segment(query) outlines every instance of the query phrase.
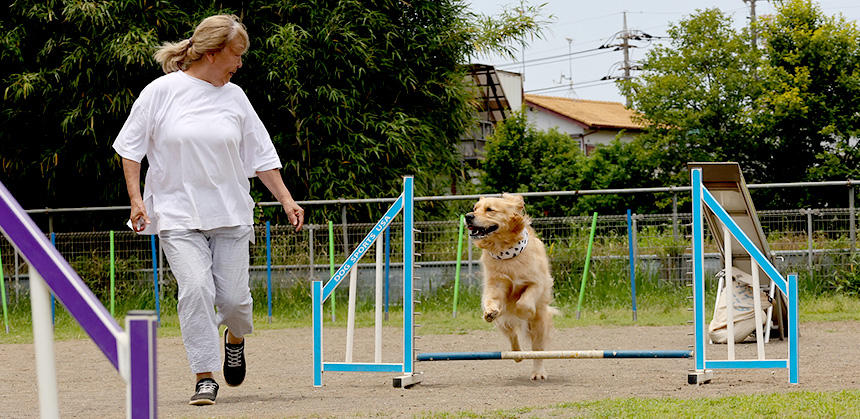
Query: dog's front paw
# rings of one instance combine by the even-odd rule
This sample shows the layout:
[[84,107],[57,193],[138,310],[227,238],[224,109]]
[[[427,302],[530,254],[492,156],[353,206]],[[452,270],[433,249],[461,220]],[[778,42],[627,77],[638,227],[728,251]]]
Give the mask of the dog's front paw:
[[547,375],[544,369],[542,367],[541,369],[533,371],[531,376],[531,380],[536,381],[543,381],[547,379]]
[[498,309],[494,308],[489,308],[484,311],[483,317],[486,322],[492,322],[498,317],[500,313]]

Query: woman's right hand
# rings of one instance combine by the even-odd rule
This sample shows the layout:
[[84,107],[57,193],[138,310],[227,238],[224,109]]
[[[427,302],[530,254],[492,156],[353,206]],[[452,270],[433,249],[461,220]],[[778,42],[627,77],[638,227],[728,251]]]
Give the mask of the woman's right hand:
[[135,232],[140,232],[144,230],[147,225],[151,223],[142,200],[134,200],[131,204],[131,209],[129,218],[132,224],[132,227]]

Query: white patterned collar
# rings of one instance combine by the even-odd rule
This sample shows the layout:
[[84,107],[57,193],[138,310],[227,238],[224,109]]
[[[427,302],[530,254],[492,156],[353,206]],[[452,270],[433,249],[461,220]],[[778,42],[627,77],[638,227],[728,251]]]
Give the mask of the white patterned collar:
[[489,252],[494,259],[501,260],[511,259],[517,256],[524,251],[528,244],[529,238],[528,234],[527,229],[523,229],[521,239],[512,247],[499,253]]

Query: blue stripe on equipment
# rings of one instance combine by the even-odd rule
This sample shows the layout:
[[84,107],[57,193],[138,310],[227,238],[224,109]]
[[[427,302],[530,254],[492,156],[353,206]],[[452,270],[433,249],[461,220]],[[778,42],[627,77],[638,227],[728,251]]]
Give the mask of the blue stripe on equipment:
[[693,357],[693,351],[685,350],[606,350],[563,351],[514,351],[492,352],[460,352],[426,353],[418,354],[417,361],[445,361],[468,360],[525,359],[591,359],[614,358],[639,359],[648,358],[689,358]]
[[465,360],[479,360],[502,359],[501,352],[450,352],[448,353],[422,353],[417,355],[417,361],[442,361]]
[[781,368],[788,368],[788,361],[784,359],[777,359],[773,360],[719,360],[715,361],[707,360],[705,362],[705,369],[741,369],[760,368],[764,369]]
[[339,372],[403,372],[404,367],[403,364],[388,364],[366,363],[323,363],[323,371],[332,372],[336,371]]

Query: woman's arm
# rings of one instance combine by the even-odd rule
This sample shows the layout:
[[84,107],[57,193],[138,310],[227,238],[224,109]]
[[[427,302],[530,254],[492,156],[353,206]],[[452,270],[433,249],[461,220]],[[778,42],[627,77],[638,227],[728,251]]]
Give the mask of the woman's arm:
[[123,171],[125,179],[131,207],[129,219],[131,220],[134,231],[139,232],[145,229],[146,225],[151,223],[146,211],[142,198],[140,190],[140,173],[141,165],[140,163],[126,158],[122,158]]
[[256,174],[267,188],[281,204],[287,214],[291,224],[296,227],[296,231],[300,230],[304,222],[304,210],[295,202],[283,181],[279,168],[265,171],[258,171]]

